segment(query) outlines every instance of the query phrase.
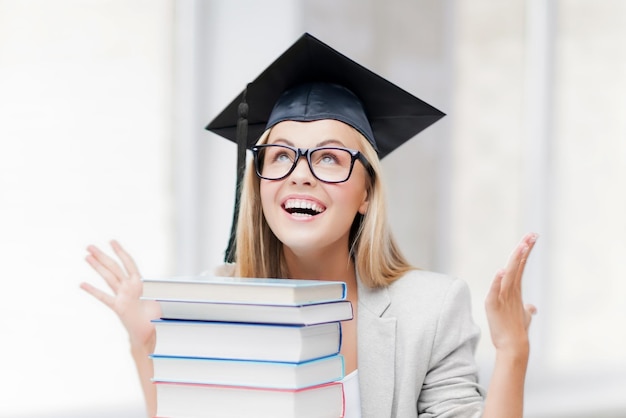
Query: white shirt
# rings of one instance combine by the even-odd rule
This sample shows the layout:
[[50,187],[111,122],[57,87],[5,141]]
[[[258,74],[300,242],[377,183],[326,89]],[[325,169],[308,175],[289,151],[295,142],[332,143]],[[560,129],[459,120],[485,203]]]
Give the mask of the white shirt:
[[358,370],[356,370],[346,376],[342,379],[345,402],[345,409],[344,418],[361,418],[361,413],[360,396],[358,374]]

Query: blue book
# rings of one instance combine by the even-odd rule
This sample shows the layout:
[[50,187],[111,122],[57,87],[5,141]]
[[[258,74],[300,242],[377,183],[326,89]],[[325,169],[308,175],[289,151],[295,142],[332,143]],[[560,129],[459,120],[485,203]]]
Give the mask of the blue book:
[[318,324],[308,326],[199,321],[167,320],[153,320],[156,332],[156,343],[153,355],[164,356],[210,358],[285,362],[296,363],[329,356],[339,353],[341,345],[341,324],[337,322]]
[[353,316],[352,304],[349,300],[344,300],[296,306],[278,305],[242,304],[215,302],[200,302],[169,300],[156,300],[161,305],[161,319],[175,319],[209,321],[265,323],[282,324],[312,325],[321,323],[351,320]]
[[199,358],[158,356],[153,355],[154,374],[153,382],[162,382],[208,384],[228,386],[238,386],[283,389],[300,389],[340,380],[344,378],[345,369],[343,356],[336,355],[299,363],[213,359]]

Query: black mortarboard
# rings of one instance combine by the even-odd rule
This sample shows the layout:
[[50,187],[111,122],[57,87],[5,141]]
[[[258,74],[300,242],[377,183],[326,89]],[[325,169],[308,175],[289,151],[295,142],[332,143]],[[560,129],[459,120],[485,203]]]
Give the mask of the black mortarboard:
[[442,112],[343,55],[306,32],[236,97],[216,118],[207,125],[207,129],[238,144],[237,185],[235,208],[231,238],[226,256],[227,261],[234,261],[233,244],[245,158],[245,150],[255,144],[266,129],[283,120],[302,120],[337,119],[352,126],[363,134],[373,145],[381,159],[420,132],[444,116]]

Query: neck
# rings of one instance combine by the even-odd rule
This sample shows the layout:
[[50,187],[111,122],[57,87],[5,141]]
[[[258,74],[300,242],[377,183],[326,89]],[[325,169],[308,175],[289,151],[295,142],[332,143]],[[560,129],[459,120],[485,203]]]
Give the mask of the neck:
[[332,281],[341,281],[349,283],[356,283],[356,276],[354,262],[350,257],[348,251],[320,251],[314,254],[308,252],[305,254],[300,254],[284,246],[284,255],[290,278],[301,279],[327,280]]

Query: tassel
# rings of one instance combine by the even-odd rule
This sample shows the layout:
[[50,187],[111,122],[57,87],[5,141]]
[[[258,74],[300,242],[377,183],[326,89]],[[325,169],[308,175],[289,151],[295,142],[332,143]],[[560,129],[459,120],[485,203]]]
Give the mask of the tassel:
[[241,195],[241,190],[245,167],[248,131],[248,119],[247,88],[243,90],[242,100],[238,108],[238,116],[236,136],[237,140],[237,166],[236,179],[235,202],[230,236],[228,246],[225,253],[225,257],[224,261],[228,263],[234,263],[236,259],[236,235]]

